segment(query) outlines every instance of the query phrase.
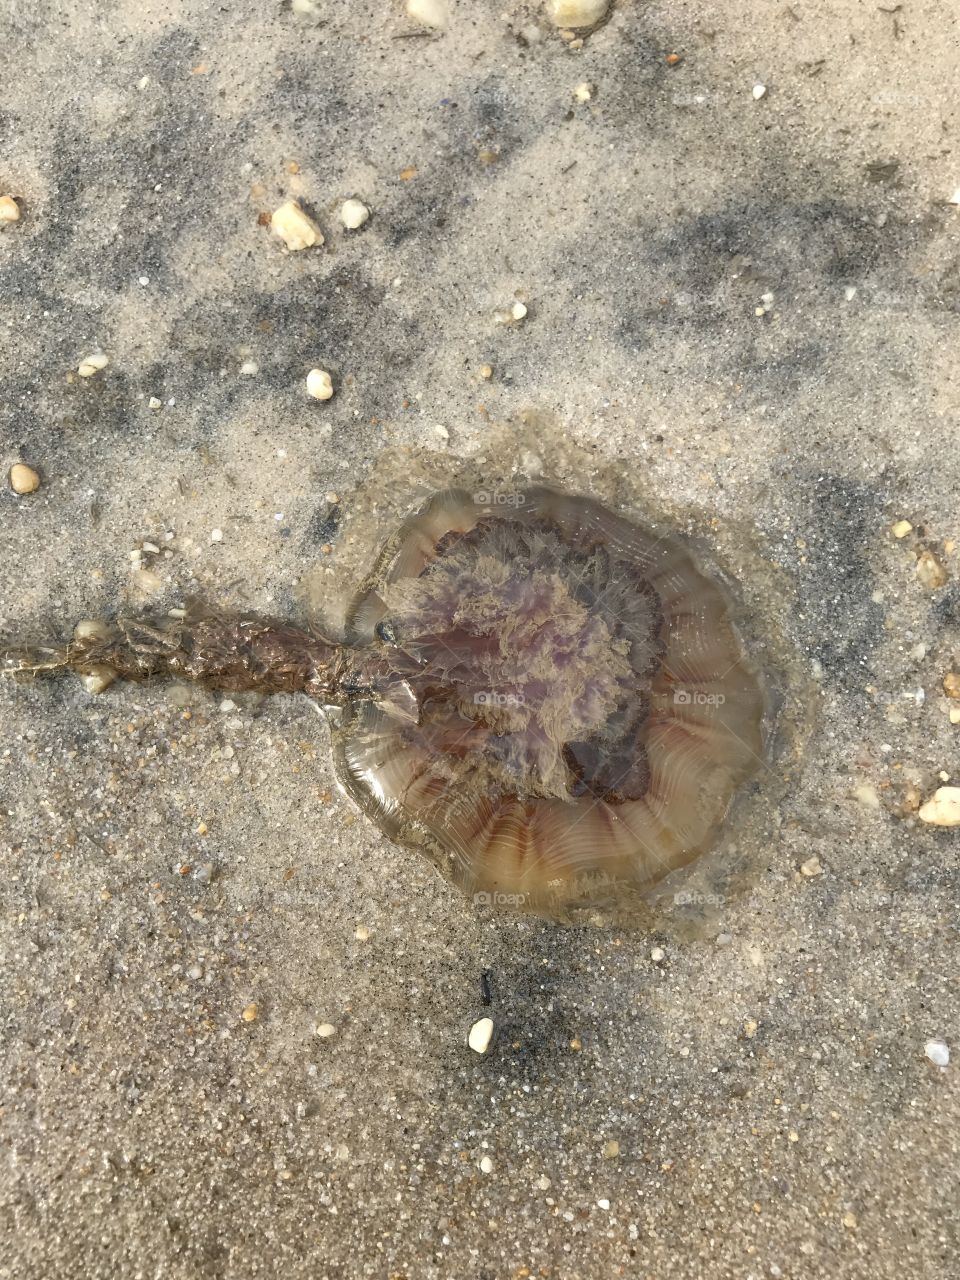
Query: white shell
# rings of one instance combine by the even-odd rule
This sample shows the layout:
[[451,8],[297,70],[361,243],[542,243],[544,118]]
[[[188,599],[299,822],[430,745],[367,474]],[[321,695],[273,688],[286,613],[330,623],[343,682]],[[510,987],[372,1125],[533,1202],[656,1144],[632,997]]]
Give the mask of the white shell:
[[324,238],[318,226],[300,207],[296,201],[290,200],[278,208],[271,217],[271,230],[282,239],[289,250],[298,251],[324,243]]
[[605,17],[609,8],[609,0],[547,0],[547,13],[552,22],[558,27],[575,29],[593,26]]
[[341,205],[340,218],[345,228],[349,230],[356,230],[368,221],[370,214],[369,209],[359,200],[355,198],[349,198]]
[[919,817],[923,822],[934,825],[948,827],[960,826],[960,787],[945,786],[937,789],[933,796],[919,809]]
[[468,1037],[468,1044],[471,1050],[481,1055],[486,1054],[492,1042],[494,1031],[494,1021],[489,1017],[484,1017],[475,1022],[471,1028]]
[[407,17],[427,27],[435,29],[442,29],[446,27],[449,17],[449,8],[447,0],[407,0],[406,9]]
[[315,368],[308,373],[306,380],[307,393],[313,398],[320,400],[329,400],[334,395],[334,390],[331,375],[326,370]]

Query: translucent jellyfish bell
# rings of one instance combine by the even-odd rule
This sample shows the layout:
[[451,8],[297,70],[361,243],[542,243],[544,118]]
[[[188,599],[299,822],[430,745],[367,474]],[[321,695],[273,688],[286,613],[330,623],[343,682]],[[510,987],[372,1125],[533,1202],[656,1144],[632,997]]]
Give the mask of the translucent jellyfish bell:
[[759,675],[745,658],[723,587],[704,573],[684,543],[627,521],[595,501],[538,486],[511,493],[441,492],[390,540],[350,612],[348,641],[358,658],[357,688],[371,691],[349,699],[334,741],[338,771],[347,790],[393,840],[422,849],[455,884],[480,900],[548,912],[613,898],[621,887],[643,890],[704,852],[715,840],[734,793],[761,767],[765,698]]

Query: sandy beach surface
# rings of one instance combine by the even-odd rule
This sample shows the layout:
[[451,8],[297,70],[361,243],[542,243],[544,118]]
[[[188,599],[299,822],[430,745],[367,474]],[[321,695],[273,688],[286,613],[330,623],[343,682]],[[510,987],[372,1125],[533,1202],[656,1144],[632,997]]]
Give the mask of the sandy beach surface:
[[[960,18],[935,0],[615,3],[595,31],[559,31],[538,2],[454,0],[438,29],[409,17],[401,0],[125,0],[0,3],[0,640],[65,639],[78,619],[179,608],[189,599],[316,622],[334,636],[380,542],[430,491],[460,480],[493,488],[535,475],[684,531],[729,578],[780,714],[761,775],[718,849],[644,911],[561,923],[477,909],[416,854],[393,844],[337,790],[326,722],[306,697],[224,696],[164,683],[87,692],[78,678],[0,685],[0,1277],[23,1280],[269,1277],[518,1280],[697,1277],[703,1280],[937,1280],[959,1276],[958,837],[943,789],[960,785]],[[325,242],[289,251],[269,220],[290,199],[309,214]],[[470,1025],[489,1012],[498,1035],[484,1056],[467,1048]],[[18,495],[7,480],[14,464],[30,467],[40,487]],[[332,399],[306,394],[310,369],[331,374]],[[343,225],[347,198],[370,211],[361,227]]]

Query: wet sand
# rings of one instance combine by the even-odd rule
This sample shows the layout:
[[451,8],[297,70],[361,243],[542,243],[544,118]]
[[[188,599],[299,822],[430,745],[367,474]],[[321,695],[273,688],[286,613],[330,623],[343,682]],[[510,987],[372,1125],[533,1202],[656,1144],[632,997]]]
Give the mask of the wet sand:
[[[960,775],[959,734],[942,681],[960,662],[960,383],[957,26],[939,4],[615,5],[606,24],[572,48],[531,4],[453,3],[448,29],[427,35],[394,3],[209,6],[183,2],[25,8],[8,1],[0,14],[0,195],[16,197],[20,220],[0,225],[0,463],[36,469],[36,493],[0,492],[0,637],[66,637],[76,619],[206,601],[338,626],[380,540],[432,488],[464,473],[491,484],[539,467],[547,478],[685,529],[736,581],[758,656],[778,672],[784,719],[762,783],[719,852],[639,919],[560,924],[477,912],[415,854],[391,845],[336,789],[326,724],[306,698],[221,698],[181,686],[116,687],[94,697],[77,680],[0,685],[0,933],[3,1074],[0,1078],[0,1276],[542,1277],[948,1277],[957,1269],[958,1067],[930,1060],[928,1042],[957,1046],[957,830],[921,821],[918,807]],[[288,253],[265,223],[285,200],[298,199],[323,231],[324,246]],[[469,1026],[490,1011],[498,1029],[487,1056],[466,1048]],[[369,207],[369,222],[348,232],[338,213],[350,196]],[[333,375],[332,400],[306,395],[312,367]],[[82,378],[79,364],[101,350],[110,363]]]

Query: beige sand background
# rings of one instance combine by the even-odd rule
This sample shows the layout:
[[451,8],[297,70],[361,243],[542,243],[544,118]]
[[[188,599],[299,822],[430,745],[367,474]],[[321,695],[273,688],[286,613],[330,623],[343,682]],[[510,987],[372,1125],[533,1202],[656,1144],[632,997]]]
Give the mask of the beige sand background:
[[[948,4],[825,2],[614,4],[609,22],[574,49],[530,3],[457,0],[446,31],[424,35],[396,3],[137,3],[3,5],[0,13],[0,193],[17,197],[22,219],[0,229],[0,461],[35,466],[43,485],[28,498],[0,492],[0,632],[7,638],[66,635],[77,618],[188,598],[336,622],[375,544],[426,489],[463,469],[492,481],[538,464],[550,478],[683,525],[738,579],[760,659],[777,671],[786,721],[756,805],[708,875],[714,900],[685,909],[670,900],[632,926],[481,917],[414,855],[392,846],[337,793],[324,721],[304,699],[232,700],[161,686],[88,695],[76,681],[0,688],[0,1018],[0,1277],[523,1277],[888,1278],[958,1276],[958,1067],[928,1060],[929,1039],[958,1047],[958,832],[921,823],[915,810],[960,764],[942,681],[960,655],[960,272],[958,16]],[[291,195],[310,208],[327,237],[323,249],[288,255],[260,222]],[[464,1047],[489,969],[500,1038],[483,1059]],[[302,381],[314,364],[333,372],[337,394],[325,405],[306,398]],[[368,225],[348,234],[337,209],[351,195],[372,209]],[[111,364],[90,380],[74,376],[79,361],[101,347]],[[948,574],[932,588],[915,571],[927,549]],[[519,296],[529,315],[514,327],[494,317]]]

